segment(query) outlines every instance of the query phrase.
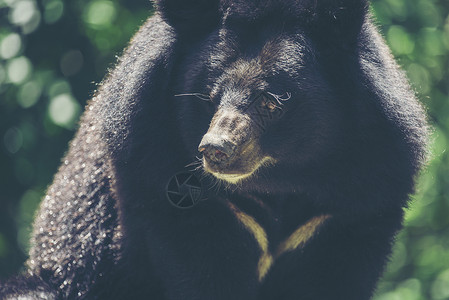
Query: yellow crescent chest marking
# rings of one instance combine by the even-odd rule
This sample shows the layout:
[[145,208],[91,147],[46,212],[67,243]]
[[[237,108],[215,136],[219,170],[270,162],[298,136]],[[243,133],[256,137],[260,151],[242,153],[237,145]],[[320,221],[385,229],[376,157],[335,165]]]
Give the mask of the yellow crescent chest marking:
[[239,209],[232,203],[228,202],[232,212],[234,213],[237,218],[246,228],[253,236],[258,244],[261,251],[261,255],[259,259],[258,266],[258,278],[260,282],[266,274],[273,263],[273,257],[270,253],[268,247],[268,241],[266,232],[258,222],[251,216],[243,212]]
[[274,255],[271,254],[268,247],[269,244],[266,232],[262,226],[251,216],[243,212],[231,202],[228,202],[228,204],[234,214],[242,224],[252,235],[258,244],[261,251],[261,256],[260,256],[257,268],[258,277],[259,281],[262,281],[277,258],[287,252],[296,250],[296,249],[304,247],[307,241],[311,239],[322,224],[332,216],[328,215],[324,215],[315,217],[311,219],[297,229],[285,240],[277,248]]
[[298,228],[285,240],[279,245],[276,251],[276,257],[280,257],[283,253],[295,250],[298,248],[302,248],[306,242],[312,238],[318,229],[325,221],[331,217],[330,215],[323,215],[314,217]]

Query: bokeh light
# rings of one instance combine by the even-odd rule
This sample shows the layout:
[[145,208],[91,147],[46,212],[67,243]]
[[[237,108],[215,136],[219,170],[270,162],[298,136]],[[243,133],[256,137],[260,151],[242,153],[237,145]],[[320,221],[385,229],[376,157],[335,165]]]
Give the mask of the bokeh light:
[[406,31],[404,27],[400,26],[391,26],[387,33],[387,39],[392,50],[399,55],[410,54],[413,52],[415,44],[414,45],[414,40]]
[[9,59],[16,56],[19,52],[21,49],[22,44],[20,35],[16,33],[11,33],[6,36],[1,40],[0,47],[0,57],[4,59]]
[[29,60],[29,59],[23,56],[21,57],[16,58],[9,60],[9,61],[7,65],[7,72],[9,81],[15,84],[20,84],[24,82],[31,74],[32,70],[32,64]]
[[33,0],[19,0],[17,1],[13,1],[10,3],[11,9],[9,15],[10,22],[15,25],[20,26],[24,34],[28,34],[32,32],[37,29],[40,23],[41,17],[40,11],[38,10],[36,2]]
[[28,108],[31,107],[36,104],[40,97],[42,93],[42,86],[36,81],[29,81],[27,82],[21,86],[17,94],[17,99],[18,103],[24,108]]
[[96,1],[91,1],[86,7],[84,11],[84,20],[87,24],[93,28],[98,29],[104,28],[112,24],[115,19],[117,14],[115,4],[111,1],[100,0]]
[[49,113],[50,119],[56,124],[63,127],[72,128],[74,127],[76,121],[80,111],[80,107],[78,102],[69,94],[62,94],[55,97],[50,100]]
[[48,1],[43,1],[44,7],[44,19],[47,24],[52,24],[56,22],[63,16],[64,10],[64,3],[60,0],[46,0]]

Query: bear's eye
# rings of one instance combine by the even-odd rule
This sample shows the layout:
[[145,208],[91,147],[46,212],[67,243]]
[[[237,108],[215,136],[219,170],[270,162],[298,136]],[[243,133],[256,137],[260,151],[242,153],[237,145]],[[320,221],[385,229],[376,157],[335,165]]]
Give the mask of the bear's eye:
[[274,102],[270,100],[270,101],[265,102],[265,106],[271,111],[273,111],[277,108],[279,107],[274,103]]
[[266,94],[262,94],[262,100],[260,106],[262,108],[265,110],[270,110],[268,111],[273,112],[277,109],[281,109],[279,105],[276,101],[272,96]]

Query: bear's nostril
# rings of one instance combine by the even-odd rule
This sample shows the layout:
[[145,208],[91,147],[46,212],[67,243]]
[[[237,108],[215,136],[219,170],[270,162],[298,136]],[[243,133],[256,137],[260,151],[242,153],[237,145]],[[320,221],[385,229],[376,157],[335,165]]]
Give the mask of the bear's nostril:
[[228,162],[234,153],[236,146],[232,143],[222,139],[218,139],[218,140],[211,138],[206,135],[198,148],[199,152],[203,153],[204,157],[208,160],[217,163],[221,163]]
[[200,149],[203,154],[206,158],[207,159],[216,163],[222,163],[228,161],[229,157],[227,154],[220,150],[213,147],[205,147],[201,149]]

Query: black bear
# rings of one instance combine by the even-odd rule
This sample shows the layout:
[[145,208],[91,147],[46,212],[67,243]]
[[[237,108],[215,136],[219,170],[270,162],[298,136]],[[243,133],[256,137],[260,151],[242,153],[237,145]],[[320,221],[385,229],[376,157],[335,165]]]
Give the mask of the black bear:
[[372,21],[367,0],[161,0],[156,2],[157,11],[142,27],[88,106],[75,136],[36,217],[26,273],[0,285],[0,299],[58,299],[259,300],[341,300],[370,299],[388,258],[395,235],[401,227],[403,210],[414,187],[414,179],[424,161],[428,129],[423,110]]

